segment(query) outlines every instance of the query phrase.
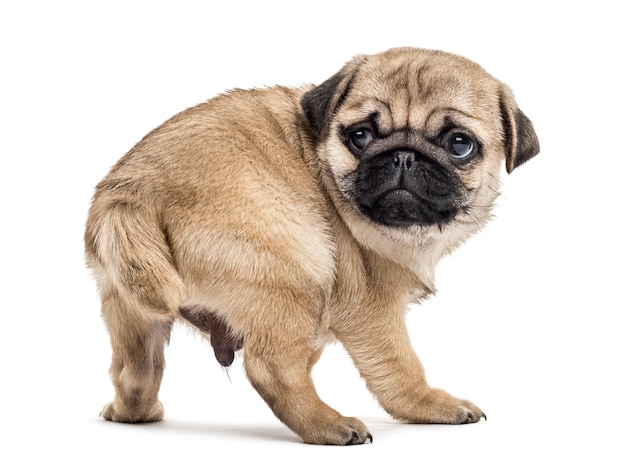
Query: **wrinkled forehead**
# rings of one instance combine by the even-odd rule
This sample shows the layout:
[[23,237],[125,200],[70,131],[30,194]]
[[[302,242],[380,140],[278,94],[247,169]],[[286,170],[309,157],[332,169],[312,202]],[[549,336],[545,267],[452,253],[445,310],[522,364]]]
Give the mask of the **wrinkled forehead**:
[[355,122],[369,118],[375,113],[380,132],[390,132],[400,128],[425,129],[439,127],[445,118],[452,117],[463,120],[465,124],[490,125],[498,118],[499,107],[498,100],[498,82],[478,65],[459,57],[445,55],[424,56],[420,56],[372,57],[355,74],[342,106],[342,119],[351,119]]

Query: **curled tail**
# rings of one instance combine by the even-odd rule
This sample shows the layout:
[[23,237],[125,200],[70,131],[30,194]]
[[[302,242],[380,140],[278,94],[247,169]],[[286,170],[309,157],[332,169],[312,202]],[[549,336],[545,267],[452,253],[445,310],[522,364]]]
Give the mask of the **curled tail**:
[[92,205],[85,235],[86,254],[88,263],[94,270],[103,299],[109,292],[116,292],[121,297],[129,299],[159,314],[175,314],[183,301],[184,293],[184,284],[174,265],[174,261],[165,234],[160,225],[156,214],[145,207],[123,200],[95,201]]

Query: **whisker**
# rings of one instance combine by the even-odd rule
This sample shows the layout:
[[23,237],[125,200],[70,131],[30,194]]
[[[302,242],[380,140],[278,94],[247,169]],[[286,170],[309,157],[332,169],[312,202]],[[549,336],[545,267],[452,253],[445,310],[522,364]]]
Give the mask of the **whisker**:
[[[468,217],[471,221],[463,222],[469,224],[470,222],[474,224],[480,231],[481,227],[481,222],[478,217],[475,216],[472,211],[476,206],[472,205],[473,206],[468,206],[463,209],[463,214]],[[489,206],[484,206],[486,207],[481,207],[483,208],[492,208]]]
[[467,212],[467,216],[471,219],[476,226],[476,227],[480,229],[481,227],[476,217],[471,214],[471,212]]
[[495,193],[499,196],[502,195],[500,189],[497,187],[495,188],[489,184],[487,184],[486,187]]
[[490,173],[489,172],[489,176],[493,179],[492,180],[496,182],[496,187],[488,183],[487,182],[486,187],[492,191],[497,194],[497,197],[501,197],[506,200],[510,200],[505,196],[502,193],[501,189],[499,189],[503,186],[503,182],[497,177]]
[[491,173],[488,173],[491,178],[499,185],[497,186],[502,186],[503,184],[503,183],[500,178],[496,176]]

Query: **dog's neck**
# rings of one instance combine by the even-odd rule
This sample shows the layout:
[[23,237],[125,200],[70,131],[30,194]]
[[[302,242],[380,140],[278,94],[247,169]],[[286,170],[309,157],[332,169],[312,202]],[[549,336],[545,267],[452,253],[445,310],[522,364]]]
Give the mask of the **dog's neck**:
[[[337,243],[344,244],[353,243],[350,251],[343,251],[337,254],[338,261],[344,261],[359,260],[366,271],[369,280],[375,281],[376,285],[381,284],[394,288],[396,292],[407,296],[410,301],[416,301],[436,292],[435,281],[435,266],[446,252],[446,244],[433,238],[416,240],[415,233],[408,233],[404,234],[399,230],[391,237],[386,229],[380,228],[364,227],[358,223],[364,219],[357,215],[344,217],[337,211],[333,229],[335,234],[344,238]],[[368,270],[385,270],[378,275],[374,276]],[[337,267],[342,268],[346,263],[339,263]]]

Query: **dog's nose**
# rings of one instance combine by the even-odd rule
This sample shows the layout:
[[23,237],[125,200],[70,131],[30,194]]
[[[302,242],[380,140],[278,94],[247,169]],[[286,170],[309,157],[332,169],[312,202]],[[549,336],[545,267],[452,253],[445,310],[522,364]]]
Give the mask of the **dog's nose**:
[[412,151],[399,150],[393,153],[393,164],[396,169],[410,169],[416,160],[416,154]]

